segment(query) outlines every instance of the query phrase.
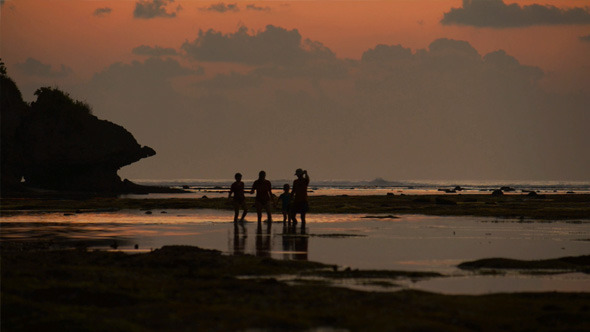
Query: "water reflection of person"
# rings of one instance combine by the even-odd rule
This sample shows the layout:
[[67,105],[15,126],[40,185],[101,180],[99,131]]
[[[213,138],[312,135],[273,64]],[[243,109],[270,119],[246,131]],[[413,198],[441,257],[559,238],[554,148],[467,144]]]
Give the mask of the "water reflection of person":
[[245,252],[247,233],[246,229],[243,223],[234,223],[234,227],[233,248],[233,254],[236,255],[243,255]]
[[305,228],[302,228],[300,234],[297,234],[297,229],[295,224],[291,225],[288,224],[283,227],[282,241],[283,255],[283,259],[302,260],[308,260],[308,236],[306,233]]
[[257,226],[256,235],[256,256],[263,257],[271,257],[271,231],[270,222],[266,228],[266,232],[263,233],[263,228],[260,222]]

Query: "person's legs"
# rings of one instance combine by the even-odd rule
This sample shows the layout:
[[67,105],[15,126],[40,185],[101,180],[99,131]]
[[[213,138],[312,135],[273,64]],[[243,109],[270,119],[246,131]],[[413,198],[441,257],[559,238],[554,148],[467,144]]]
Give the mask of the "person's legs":
[[301,205],[300,209],[301,217],[302,224],[301,225],[303,231],[305,228],[306,218],[306,214],[309,208],[307,202],[302,202]]
[[247,210],[247,206],[245,200],[243,203],[242,201],[242,206],[243,212],[242,216],[240,220],[240,222],[243,222],[245,220],[245,216],[246,216],[248,211]]
[[257,219],[259,225],[261,223],[262,213],[262,204],[258,201],[256,201],[255,205],[257,213]]
[[272,223],[272,215],[271,206],[270,202],[266,202],[265,207],[267,214],[267,220],[269,224]]
[[238,221],[239,211],[239,203],[235,201],[233,202],[234,208],[234,222],[236,222]]

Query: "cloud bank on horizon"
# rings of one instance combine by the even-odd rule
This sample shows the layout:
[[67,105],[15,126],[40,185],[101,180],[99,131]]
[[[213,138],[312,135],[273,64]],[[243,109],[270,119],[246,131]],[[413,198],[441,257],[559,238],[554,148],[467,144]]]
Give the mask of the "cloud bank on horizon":
[[[482,55],[468,42],[442,38],[433,41],[428,48],[414,51],[401,45],[377,45],[365,52],[360,60],[340,59],[328,48],[316,41],[304,40],[296,29],[267,26],[263,31],[250,31],[244,27],[227,34],[212,30],[198,33],[197,38],[180,46],[180,56],[153,57],[130,64],[118,63],[97,74],[78,94],[87,96],[96,113],[123,125],[158,151],[158,155],[141,163],[152,164],[136,177],[190,177],[201,172],[208,177],[225,177],[237,170],[254,173],[263,168],[275,174],[292,171],[293,165],[305,164],[321,178],[367,178],[378,175],[388,178],[558,178],[566,167],[570,179],[586,179],[590,158],[585,152],[590,135],[584,128],[590,119],[588,95],[562,96],[544,92],[537,84],[544,74],[540,68],[524,65],[501,49]],[[228,72],[208,73],[208,65],[221,62],[233,69]],[[192,82],[179,89],[177,83],[192,77]]]
[[554,6],[536,4],[521,6],[516,3],[511,4],[507,4],[502,0],[463,0],[462,8],[453,8],[448,12],[444,13],[444,17],[441,21],[442,24],[455,24],[479,27],[506,28],[519,27],[524,27],[536,25],[557,25],[580,24],[590,24],[590,7],[577,7],[565,9],[561,9]]
[[16,64],[16,69],[20,71],[25,75],[41,77],[54,78],[66,77],[72,73],[72,69],[62,64],[59,70],[54,70],[50,64],[46,64],[36,59],[32,58],[27,58],[25,62]]

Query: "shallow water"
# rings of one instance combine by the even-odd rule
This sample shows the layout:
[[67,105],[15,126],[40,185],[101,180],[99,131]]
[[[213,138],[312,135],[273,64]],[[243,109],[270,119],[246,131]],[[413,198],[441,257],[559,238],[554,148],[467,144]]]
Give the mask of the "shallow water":
[[0,240],[24,240],[39,239],[57,242],[86,241],[92,248],[109,249],[116,243],[118,251],[140,252],[171,244],[190,245],[219,250],[227,254],[250,254],[283,259],[302,259],[338,265],[342,268],[379,269],[440,272],[450,277],[413,281],[400,281],[400,287],[448,293],[480,294],[494,292],[531,291],[590,291],[590,276],[584,274],[526,275],[511,273],[505,275],[479,276],[457,269],[456,265],[462,262],[484,258],[499,257],[529,260],[590,254],[590,222],[545,222],[523,223],[502,219],[475,217],[448,217],[413,215],[404,215],[394,219],[367,218],[354,214],[343,215],[329,214],[309,216],[305,233],[298,227],[295,233],[276,222],[269,227],[265,222],[259,228],[256,222],[248,222],[242,227],[232,224],[233,212],[214,210],[155,210],[148,214],[144,211],[125,210],[117,212],[89,213],[66,215],[62,213],[35,213],[2,217]]

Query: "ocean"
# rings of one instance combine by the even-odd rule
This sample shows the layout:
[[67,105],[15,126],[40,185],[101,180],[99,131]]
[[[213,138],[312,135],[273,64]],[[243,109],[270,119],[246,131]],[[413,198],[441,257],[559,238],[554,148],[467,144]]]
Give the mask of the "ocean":
[[[565,194],[569,193],[586,194],[590,193],[590,181],[525,181],[503,180],[476,181],[458,180],[414,180],[392,181],[377,178],[373,180],[312,180],[309,187],[310,195],[326,195],[330,196],[345,195],[385,195],[389,193],[409,195],[456,194],[484,194],[503,187],[506,194],[520,194],[534,191],[540,194],[545,193]],[[190,193],[183,194],[149,194],[147,198],[172,198],[176,197],[195,198],[204,196],[211,197],[219,197],[227,195],[227,191],[234,179],[134,179],[133,182],[144,185],[163,186],[184,189]],[[284,184],[292,184],[293,179],[270,179],[276,194],[280,193]],[[247,187],[251,186],[255,179],[243,179]],[[131,198],[137,195],[124,195]]]

